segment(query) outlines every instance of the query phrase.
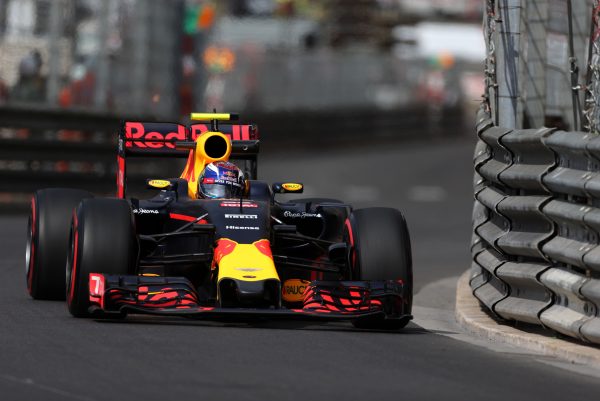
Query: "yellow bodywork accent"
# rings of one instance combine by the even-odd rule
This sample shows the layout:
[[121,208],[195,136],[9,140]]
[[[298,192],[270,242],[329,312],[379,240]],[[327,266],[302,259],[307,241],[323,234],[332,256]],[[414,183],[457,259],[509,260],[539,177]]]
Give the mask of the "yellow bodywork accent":
[[281,185],[286,191],[293,192],[299,191],[303,189],[303,185],[299,183],[284,183]]
[[218,282],[225,278],[236,279],[242,281],[259,281],[273,279],[280,281],[272,258],[264,254],[253,244],[237,244],[232,252],[222,257],[218,265]]
[[170,181],[166,180],[155,179],[149,181],[148,184],[149,185],[153,187],[158,189],[162,189],[167,187],[172,184],[171,183]]
[[[193,199],[197,199],[198,187],[198,180],[206,165],[213,162],[222,161],[228,161],[232,149],[230,137],[220,132],[205,132],[197,137],[196,142],[196,149],[190,151],[190,156],[183,172],[180,178],[186,179],[188,182],[188,195]],[[206,141],[210,138],[216,136],[221,136],[226,142],[226,150],[224,154],[217,158],[210,157],[206,154],[205,147]]]
[[231,120],[231,114],[229,113],[191,113],[190,118],[195,121],[210,121],[212,120],[227,121]]
[[282,296],[283,300],[290,302],[299,302],[303,301],[304,297],[304,293],[307,287],[311,282],[299,279],[288,279],[283,283],[282,290]]

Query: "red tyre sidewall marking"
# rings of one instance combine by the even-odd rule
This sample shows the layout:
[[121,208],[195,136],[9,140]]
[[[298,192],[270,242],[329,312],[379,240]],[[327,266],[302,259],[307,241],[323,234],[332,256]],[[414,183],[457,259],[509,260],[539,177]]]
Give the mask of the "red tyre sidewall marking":
[[[349,239],[352,250],[351,259],[352,267],[354,275],[356,275],[357,274],[356,269],[356,253],[354,239],[352,228],[349,218],[345,220],[345,225],[348,231]],[[353,277],[353,279],[357,279],[357,277]]]
[[117,172],[117,197],[123,199],[124,199],[125,195],[125,160],[120,154],[117,158],[118,171]]
[[78,247],[78,225],[77,216],[74,212],[73,219],[74,240],[74,245],[71,275],[70,280],[70,287],[69,294],[68,298],[69,304],[72,304],[75,290],[76,278],[77,269]]
[[36,217],[36,206],[35,197],[32,197],[31,203],[32,213],[31,232],[31,236],[29,253],[29,269],[27,279],[27,285],[29,294],[33,293],[32,292],[32,282],[34,266],[35,248],[36,223],[37,218]]

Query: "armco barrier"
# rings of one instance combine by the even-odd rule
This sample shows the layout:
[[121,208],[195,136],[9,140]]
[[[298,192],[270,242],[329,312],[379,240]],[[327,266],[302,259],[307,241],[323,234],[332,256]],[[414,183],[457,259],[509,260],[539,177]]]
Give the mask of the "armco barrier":
[[516,130],[494,127],[483,108],[477,118],[479,140],[474,157],[475,176],[474,180],[475,202],[473,214],[472,271],[470,283],[474,296],[499,318],[541,325],[548,329],[580,340],[600,344],[600,137],[591,133],[557,131],[549,128]]
[[[46,187],[70,187],[84,189],[104,195],[114,195],[116,190],[116,160],[117,132],[126,117],[84,111],[58,110],[28,106],[0,107],[0,210],[22,210],[27,208],[31,195],[36,189]],[[155,164],[145,165],[131,166],[129,171],[133,187],[141,187],[144,179],[160,172]]]

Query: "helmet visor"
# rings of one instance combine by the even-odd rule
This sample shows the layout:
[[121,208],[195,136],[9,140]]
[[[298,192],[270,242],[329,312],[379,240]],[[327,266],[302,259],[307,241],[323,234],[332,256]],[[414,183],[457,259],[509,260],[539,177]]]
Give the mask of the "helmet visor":
[[199,186],[200,192],[207,198],[236,198],[241,196],[242,192],[242,188],[239,183],[226,180],[220,180],[204,179]]

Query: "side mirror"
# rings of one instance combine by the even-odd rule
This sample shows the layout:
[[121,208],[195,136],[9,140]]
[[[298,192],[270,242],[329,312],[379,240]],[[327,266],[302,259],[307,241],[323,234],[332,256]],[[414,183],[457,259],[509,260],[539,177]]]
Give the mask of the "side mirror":
[[281,194],[286,193],[302,193],[303,191],[303,184],[299,183],[295,183],[287,182],[285,183],[273,183],[272,185],[272,189],[273,193],[277,193]]

